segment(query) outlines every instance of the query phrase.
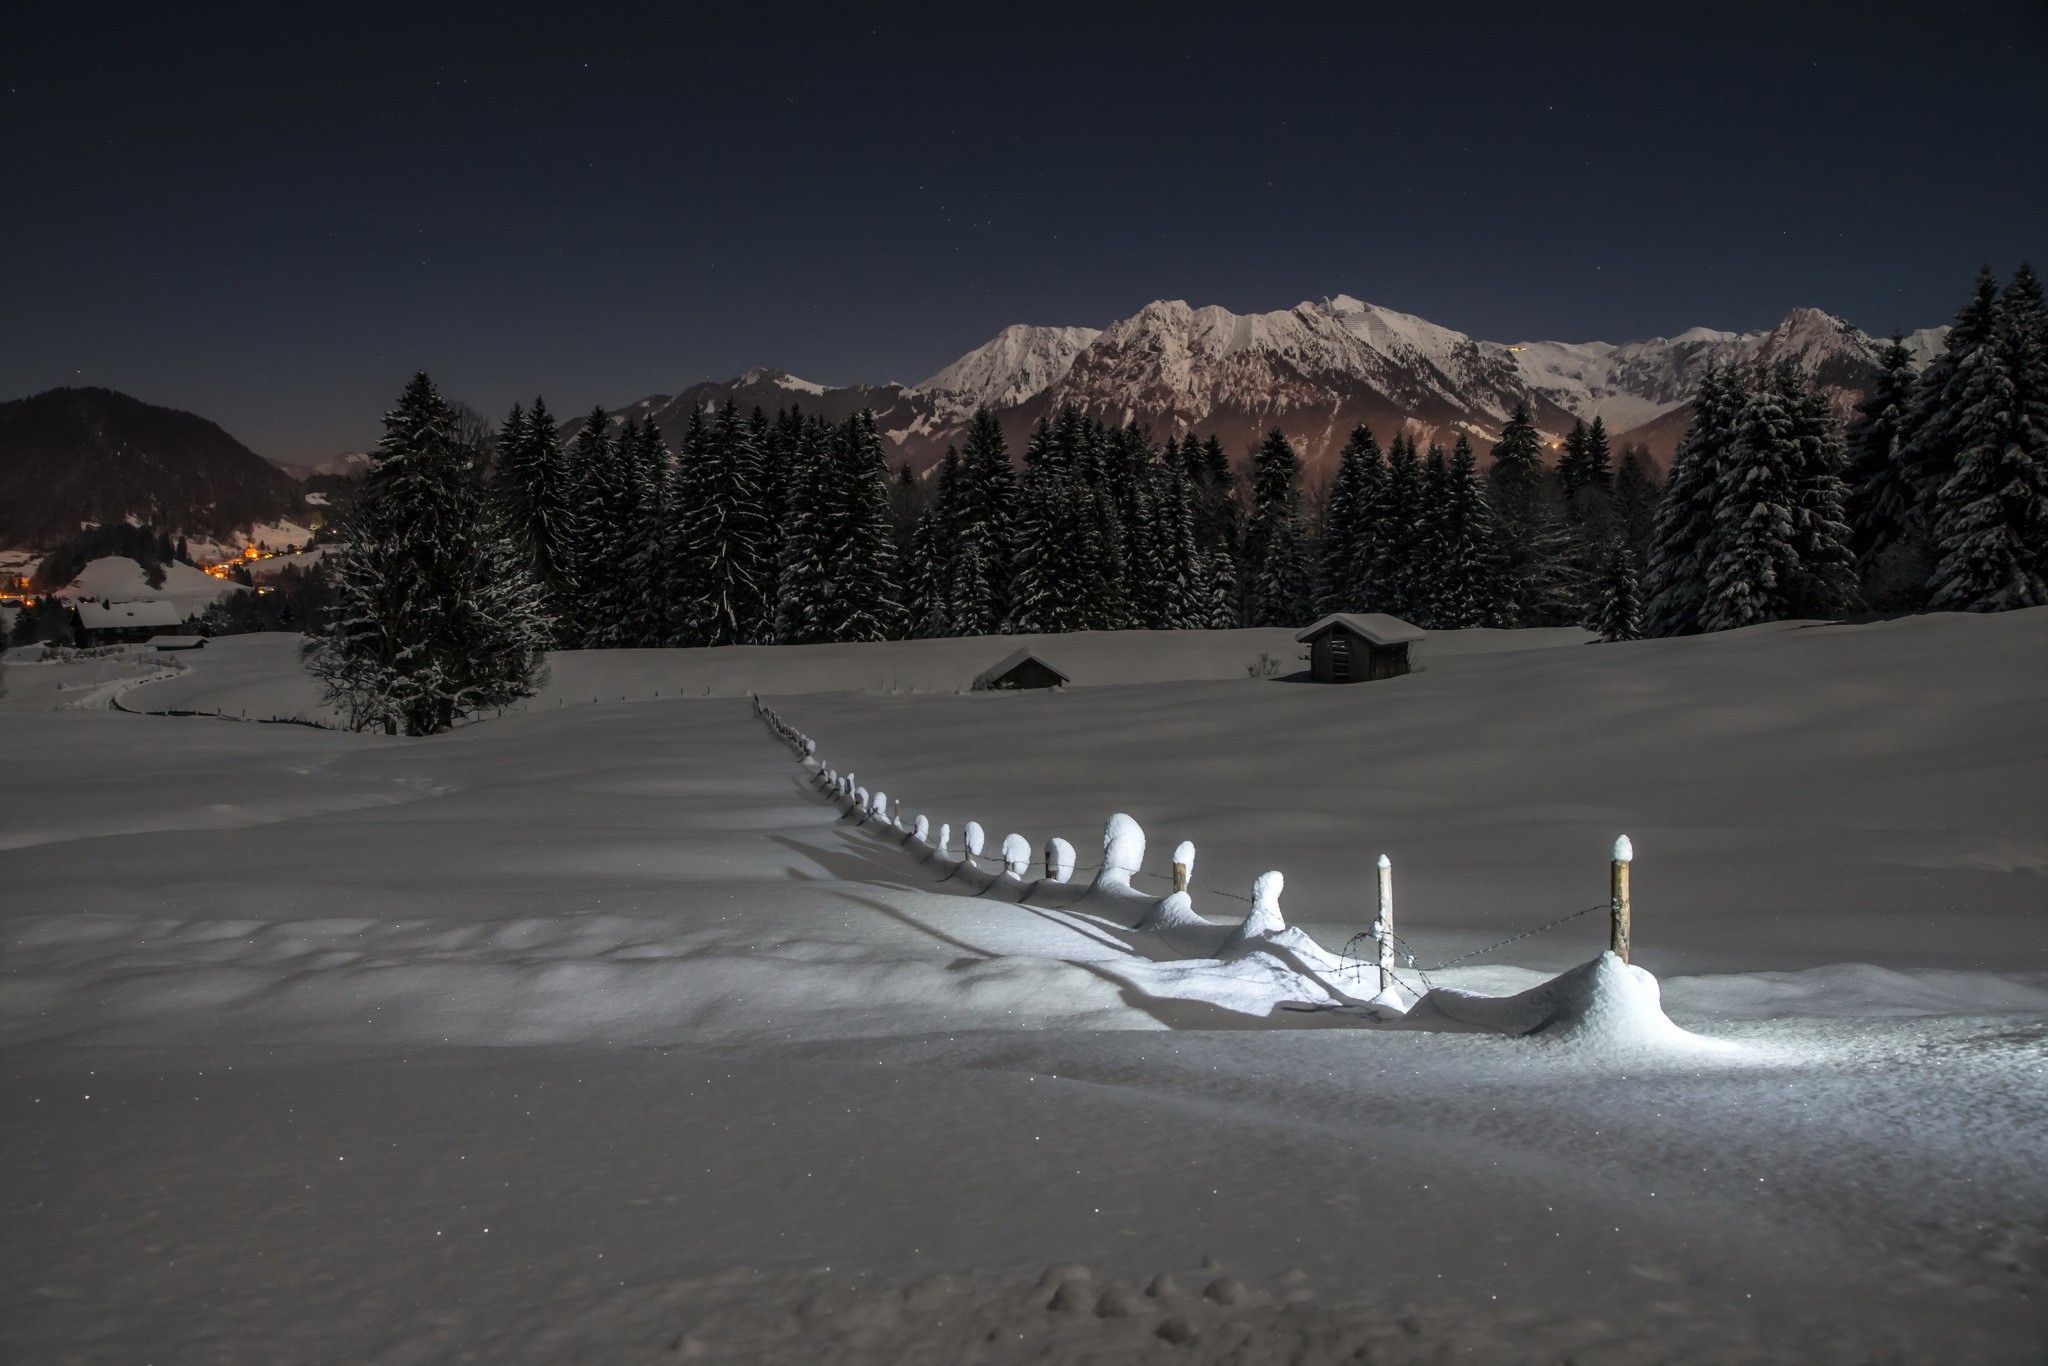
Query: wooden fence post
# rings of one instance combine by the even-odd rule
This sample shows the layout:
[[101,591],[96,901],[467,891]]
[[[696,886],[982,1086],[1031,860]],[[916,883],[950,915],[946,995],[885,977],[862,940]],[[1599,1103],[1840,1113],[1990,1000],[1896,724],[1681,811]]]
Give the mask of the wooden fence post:
[[1379,989],[1384,994],[1394,983],[1395,957],[1391,865],[1390,857],[1382,853],[1377,859],[1379,963]]
[[1610,949],[1625,963],[1630,962],[1631,940],[1630,868],[1633,855],[1632,844],[1628,836],[1622,835],[1615,841],[1611,866],[1611,924]]

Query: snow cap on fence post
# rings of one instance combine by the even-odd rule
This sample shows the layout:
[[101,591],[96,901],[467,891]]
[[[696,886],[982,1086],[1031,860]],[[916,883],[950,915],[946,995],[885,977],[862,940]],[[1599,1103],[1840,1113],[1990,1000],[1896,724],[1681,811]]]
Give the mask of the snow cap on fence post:
[[948,855],[951,831],[950,823],[941,823],[936,844],[936,852],[942,855]]
[[1611,900],[1610,950],[1625,963],[1629,963],[1632,943],[1630,871],[1633,857],[1632,843],[1625,833],[1615,840],[1610,872]]
[[1103,863],[1093,886],[1129,889],[1131,877],[1141,870],[1147,842],[1141,826],[1129,815],[1117,812],[1106,824],[1103,840]]
[[854,808],[856,812],[865,813],[868,807],[869,793],[864,787],[857,787],[854,794]]
[[914,837],[920,841],[928,842],[930,830],[928,816],[921,814],[916,817],[913,829]]
[[1007,873],[1020,879],[1027,875],[1031,856],[1030,843],[1020,834],[1012,833],[1005,837],[1002,847],[1002,855]]
[[815,756],[817,749],[816,741],[806,738],[803,741],[805,752],[808,756]]
[[888,800],[885,792],[878,790],[873,795],[870,810],[875,817],[886,822],[888,818]]
[[1193,841],[1184,841],[1176,846],[1172,856],[1173,884],[1175,892],[1189,892],[1196,851]]
[[964,849],[970,858],[981,854],[985,843],[985,833],[978,822],[970,820],[965,826],[964,835]]
[[1045,851],[1046,873],[1049,880],[1058,883],[1067,883],[1072,876],[1076,863],[1076,853],[1072,845],[1061,837],[1053,837],[1048,841]]

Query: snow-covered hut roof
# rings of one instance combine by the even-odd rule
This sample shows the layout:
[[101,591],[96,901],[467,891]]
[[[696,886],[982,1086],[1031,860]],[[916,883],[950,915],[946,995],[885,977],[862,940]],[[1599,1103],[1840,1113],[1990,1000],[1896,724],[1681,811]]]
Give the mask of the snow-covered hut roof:
[[174,603],[164,600],[113,603],[83,601],[76,606],[81,626],[87,630],[118,630],[159,627],[177,627],[183,619]]
[[1028,648],[1019,648],[987,670],[984,676],[991,679],[1000,678],[1027,661],[1035,662],[1058,677],[1063,685],[1071,681],[1065,672],[1052,665]]
[[1382,613],[1353,614],[1349,613],[1334,613],[1324,617],[1295,635],[1296,642],[1305,642],[1322,633],[1333,625],[1342,625],[1345,629],[1375,645],[1383,646],[1414,642],[1424,639],[1426,634],[1422,629],[1393,616]]

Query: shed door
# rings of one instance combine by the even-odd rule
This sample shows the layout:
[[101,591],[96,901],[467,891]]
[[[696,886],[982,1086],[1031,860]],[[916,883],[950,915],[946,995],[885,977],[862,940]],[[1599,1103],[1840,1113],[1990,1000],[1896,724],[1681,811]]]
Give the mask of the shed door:
[[1351,642],[1342,632],[1333,632],[1329,640],[1329,653],[1332,683],[1347,683],[1351,681]]

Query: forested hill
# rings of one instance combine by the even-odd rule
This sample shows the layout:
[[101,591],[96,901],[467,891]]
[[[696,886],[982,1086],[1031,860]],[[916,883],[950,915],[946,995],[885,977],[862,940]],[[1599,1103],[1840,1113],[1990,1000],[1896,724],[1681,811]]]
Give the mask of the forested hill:
[[82,523],[135,519],[171,535],[222,535],[299,511],[302,496],[299,484],[211,421],[184,411],[152,405],[106,388],[57,388],[26,398],[0,403],[0,547],[42,547],[77,531]]

